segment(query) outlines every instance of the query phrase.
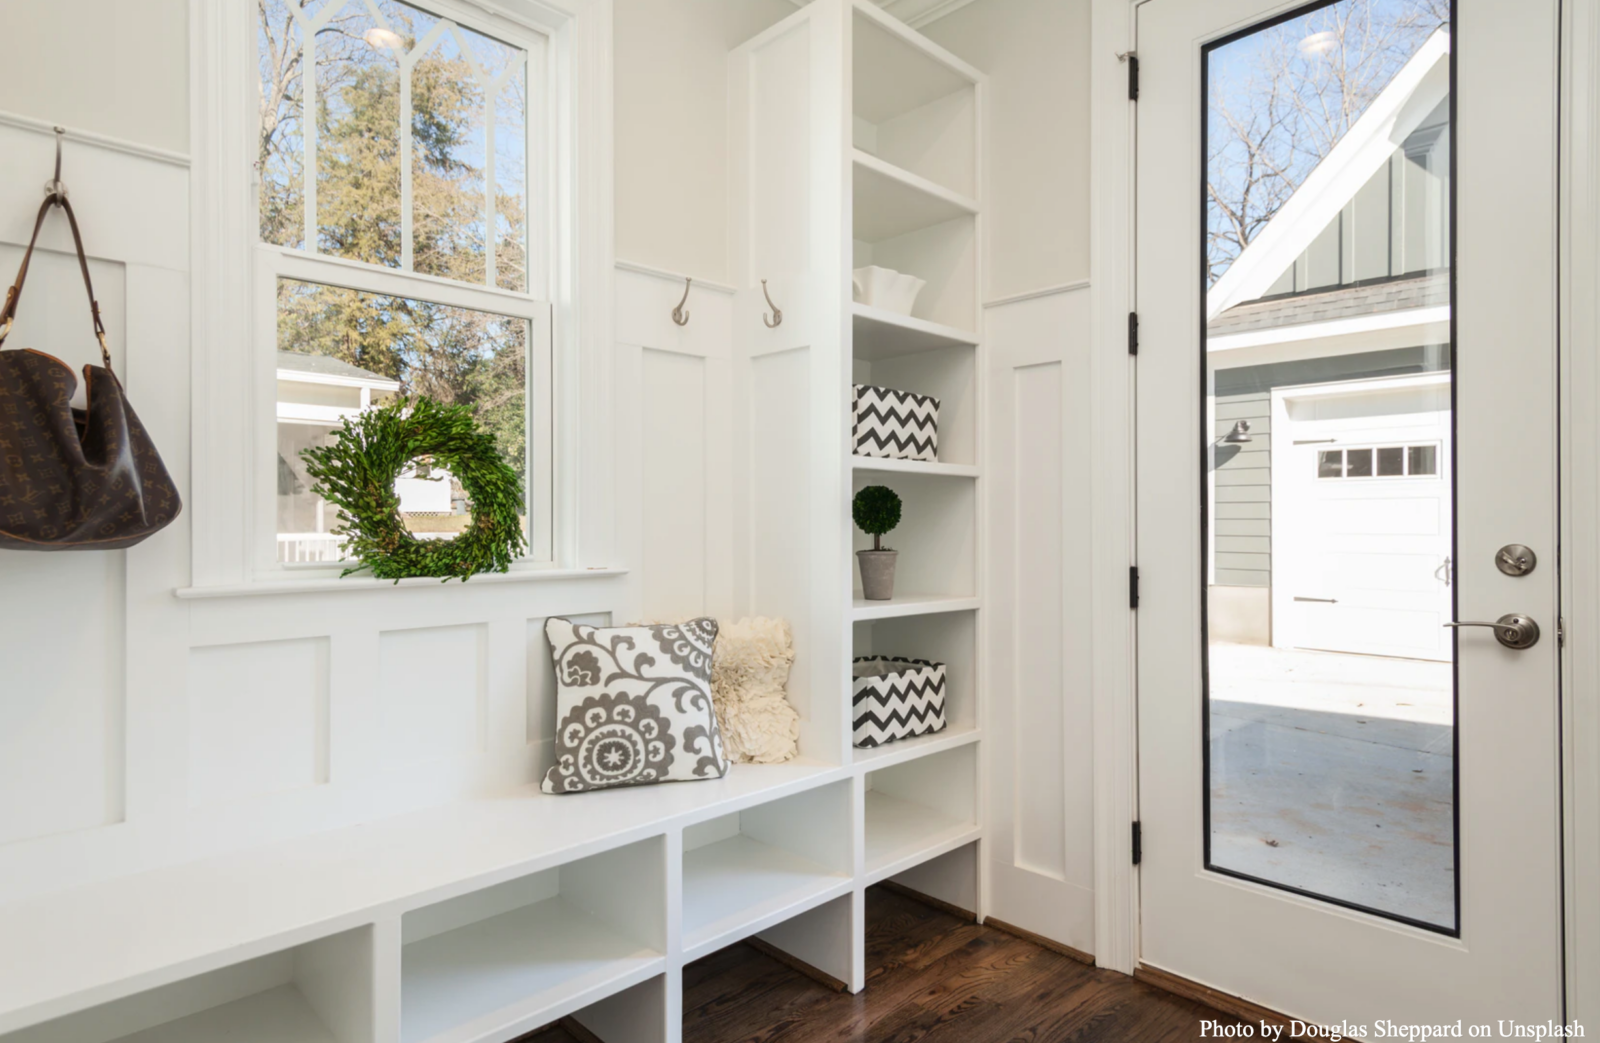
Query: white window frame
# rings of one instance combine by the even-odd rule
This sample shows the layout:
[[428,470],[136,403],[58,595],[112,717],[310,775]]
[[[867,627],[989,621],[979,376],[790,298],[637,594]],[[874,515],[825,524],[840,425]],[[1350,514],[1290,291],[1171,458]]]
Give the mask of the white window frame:
[[427,11],[529,51],[529,154],[541,160],[528,166],[529,220],[528,292],[520,293],[265,244],[258,238],[255,136],[257,115],[256,4],[248,0],[197,0],[191,6],[192,247],[193,303],[192,357],[193,453],[189,497],[194,588],[250,588],[256,585],[325,580],[339,570],[280,566],[276,551],[276,287],[279,277],[431,301],[529,321],[529,406],[547,397],[551,407],[543,417],[529,412],[528,441],[548,474],[529,464],[529,510],[532,552],[512,569],[527,578],[612,567],[615,495],[609,481],[580,482],[578,474],[609,474],[613,448],[610,427],[612,220],[611,0],[419,0]]
[[278,562],[276,543],[277,529],[277,286],[281,279],[339,287],[380,295],[414,299],[524,320],[528,325],[526,368],[526,486],[529,546],[517,567],[551,567],[555,564],[553,532],[554,407],[551,307],[535,295],[470,284],[262,243],[254,248],[255,385],[259,391],[254,410],[262,430],[272,434],[255,440],[255,506],[250,519],[253,534],[249,542],[255,553],[254,575],[279,580],[308,573],[317,579],[335,575],[350,564],[319,568]]

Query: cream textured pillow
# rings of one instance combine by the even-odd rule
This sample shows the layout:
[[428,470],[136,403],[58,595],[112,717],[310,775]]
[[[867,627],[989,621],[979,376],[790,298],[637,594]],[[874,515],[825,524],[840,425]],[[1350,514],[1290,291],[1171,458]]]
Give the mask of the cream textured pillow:
[[797,755],[800,716],[786,698],[786,684],[795,656],[791,627],[785,620],[756,617],[720,624],[712,676],[712,694],[730,761],[737,763],[781,763]]
[[710,692],[713,656],[718,636],[718,623],[705,617],[680,624],[601,628],[551,617],[545,624],[552,650],[558,687],[555,762],[542,783],[544,793],[568,793],[615,787],[722,777],[729,769]]

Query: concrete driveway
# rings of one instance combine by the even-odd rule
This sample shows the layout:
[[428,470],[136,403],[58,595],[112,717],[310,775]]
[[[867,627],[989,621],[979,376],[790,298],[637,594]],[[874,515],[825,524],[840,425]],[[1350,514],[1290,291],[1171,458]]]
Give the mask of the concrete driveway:
[[1215,643],[1211,650],[1211,858],[1214,866],[1435,925],[1454,926],[1453,687],[1450,664]]

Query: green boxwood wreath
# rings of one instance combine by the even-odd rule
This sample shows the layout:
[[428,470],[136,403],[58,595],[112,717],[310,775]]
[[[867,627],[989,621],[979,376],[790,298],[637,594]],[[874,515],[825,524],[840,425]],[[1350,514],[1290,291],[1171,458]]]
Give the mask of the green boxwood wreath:
[[[466,406],[442,404],[426,397],[400,398],[344,419],[333,443],[300,452],[317,493],[340,509],[344,524],[333,531],[348,538],[348,551],[359,561],[340,576],[368,570],[377,578],[397,580],[409,577],[467,578],[482,572],[505,572],[526,546],[521,520],[522,490],[517,472],[503,460],[492,436],[480,429]],[[410,462],[425,456],[459,479],[472,504],[471,525],[452,539],[420,540],[407,531],[401,519],[395,481]]]

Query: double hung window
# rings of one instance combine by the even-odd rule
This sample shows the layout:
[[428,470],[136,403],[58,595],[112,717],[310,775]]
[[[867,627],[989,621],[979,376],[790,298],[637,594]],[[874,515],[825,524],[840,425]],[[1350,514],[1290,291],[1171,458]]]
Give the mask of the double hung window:
[[[406,395],[466,406],[525,482],[524,513],[532,563],[552,559],[552,382],[547,37],[446,0],[418,6],[393,0],[256,0],[258,63],[256,309],[262,422],[273,434],[258,441],[257,520],[276,540],[257,540],[258,565],[271,569],[346,560],[336,509],[316,494],[300,452],[328,442],[344,418]],[[428,460],[416,460],[395,483],[403,521],[418,538],[446,539],[465,528],[473,507],[458,481]]]

